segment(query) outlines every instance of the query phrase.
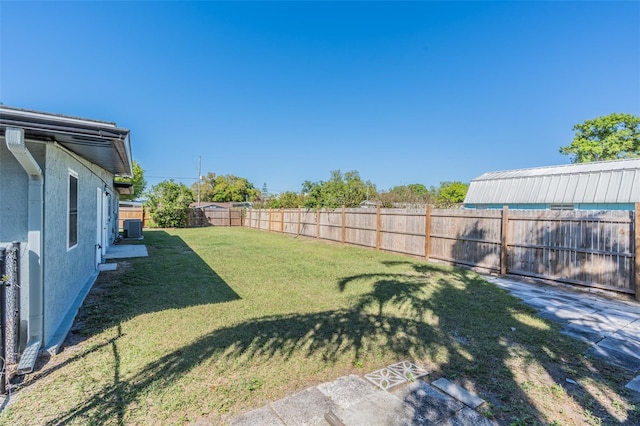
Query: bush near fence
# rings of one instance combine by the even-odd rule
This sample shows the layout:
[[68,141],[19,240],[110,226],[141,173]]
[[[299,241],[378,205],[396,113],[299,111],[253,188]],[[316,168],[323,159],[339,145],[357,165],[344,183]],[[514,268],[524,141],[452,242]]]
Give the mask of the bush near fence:
[[640,243],[640,202],[633,211],[584,211],[504,210],[400,209],[287,209],[274,210],[248,209],[245,214],[244,227],[327,240],[479,268],[502,274],[513,274],[601,288],[634,295],[640,301],[640,258],[637,254]]
[[[225,209],[227,208],[215,209],[193,208],[189,210],[188,227],[215,226],[243,226],[243,213],[241,208],[237,208]],[[147,228],[153,226],[149,210],[142,206],[138,207],[119,207],[119,229],[123,229],[124,220],[133,219],[137,219],[143,221],[143,228]]]

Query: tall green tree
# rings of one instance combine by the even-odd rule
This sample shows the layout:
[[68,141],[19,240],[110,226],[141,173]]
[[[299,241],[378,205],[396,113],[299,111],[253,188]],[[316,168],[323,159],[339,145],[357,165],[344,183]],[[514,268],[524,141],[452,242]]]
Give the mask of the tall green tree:
[[[219,175],[209,172],[204,176],[200,185],[200,200],[206,202],[234,202],[255,201],[259,198],[260,192],[245,178],[232,175]],[[197,198],[198,183],[195,183],[191,188],[195,198]]]
[[133,160],[132,165],[133,177],[131,178],[116,177],[115,182],[132,183],[133,193],[128,195],[126,194],[119,197],[122,200],[134,200],[139,198],[144,192],[146,188],[147,183],[144,177],[144,171],[141,167],[137,161]]
[[441,208],[449,208],[458,205],[464,201],[470,184],[455,181],[453,182],[442,182],[437,190],[436,205]]
[[160,227],[184,227],[188,226],[189,206],[194,200],[191,190],[187,186],[182,183],[178,183],[172,180],[167,180],[153,186],[147,195],[147,200],[146,205],[149,210],[152,219],[155,224]]
[[640,156],[640,117],[629,114],[615,113],[595,118],[574,126],[575,136],[569,145],[560,148],[560,153],[571,156],[571,162],[576,163],[631,158]]
[[273,204],[272,208],[295,208],[299,207],[303,205],[303,197],[299,194],[292,191],[288,191],[281,194],[276,198],[272,200]]
[[367,197],[372,198],[377,197],[377,191],[375,185],[369,181],[363,181],[356,170],[343,173],[339,170],[335,170],[331,172],[331,178],[327,181],[323,181],[315,182],[305,181],[302,186],[302,192],[304,195],[304,206],[310,208],[336,208],[341,206],[352,207],[358,207]]
[[429,190],[425,185],[417,183],[415,184],[401,185],[392,187],[389,191],[380,194],[380,198],[384,207],[391,207],[400,204],[404,205],[411,204],[426,204],[433,203],[435,190],[433,191]]

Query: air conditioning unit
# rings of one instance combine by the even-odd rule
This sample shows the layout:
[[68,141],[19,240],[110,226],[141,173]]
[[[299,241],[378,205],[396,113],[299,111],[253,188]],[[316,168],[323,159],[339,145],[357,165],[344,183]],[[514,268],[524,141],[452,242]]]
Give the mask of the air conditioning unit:
[[142,221],[138,219],[129,219],[123,221],[124,235],[125,238],[138,238],[142,237]]

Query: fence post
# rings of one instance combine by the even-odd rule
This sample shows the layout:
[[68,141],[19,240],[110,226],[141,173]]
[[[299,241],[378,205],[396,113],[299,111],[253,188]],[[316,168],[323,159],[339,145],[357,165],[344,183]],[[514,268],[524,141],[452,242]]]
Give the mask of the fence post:
[[346,224],[345,222],[346,218],[346,214],[345,207],[343,204],[342,209],[342,216],[341,220],[342,230],[341,240],[342,244],[345,244],[346,240]]
[[298,210],[297,230],[297,234],[299,237],[301,230],[301,207],[299,207]]
[[281,215],[281,233],[284,233],[284,208],[282,208],[280,209]]
[[270,207],[268,210],[268,232],[271,232],[272,228],[272,210]]
[[5,332],[6,328],[6,289],[4,280],[5,270],[6,250],[3,246],[0,250],[0,394],[4,395],[6,392],[5,373],[6,361],[6,336]]
[[318,208],[316,212],[316,239],[319,239],[320,237],[320,209]]
[[254,209],[248,209],[249,213],[248,224],[249,224],[249,228],[253,227],[252,226],[252,210]]
[[380,237],[381,219],[380,210],[380,206],[379,204],[376,208],[376,250],[380,250]]
[[635,271],[635,300],[640,302],[640,203],[635,203],[635,210],[634,214],[635,218],[634,225],[634,233],[635,239],[634,243]]
[[425,226],[425,258],[428,262],[430,256],[431,242],[431,205],[427,205],[426,209]]
[[504,275],[507,273],[508,249],[507,245],[508,241],[508,206],[504,205],[502,210],[501,225],[501,246],[500,269],[500,275]]

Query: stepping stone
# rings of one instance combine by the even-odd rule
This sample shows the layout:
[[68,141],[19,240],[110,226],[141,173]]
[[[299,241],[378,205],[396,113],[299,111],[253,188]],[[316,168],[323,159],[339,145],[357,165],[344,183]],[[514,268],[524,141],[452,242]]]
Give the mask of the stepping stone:
[[339,406],[322,393],[317,387],[313,387],[277,401],[271,404],[271,408],[282,420],[286,425],[327,425],[324,416],[327,412],[336,410]]
[[486,402],[474,394],[461,387],[450,382],[444,378],[440,378],[431,384],[451,396],[462,402],[468,406],[474,409]]
[[230,420],[230,425],[235,426],[253,426],[257,425],[272,426],[282,426],[284,424],[273,411],[269,406],[264,406],[264,407],[254,410],[234,418]]

